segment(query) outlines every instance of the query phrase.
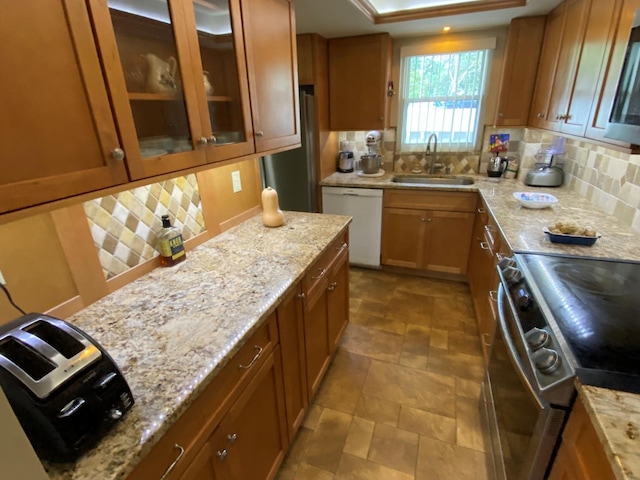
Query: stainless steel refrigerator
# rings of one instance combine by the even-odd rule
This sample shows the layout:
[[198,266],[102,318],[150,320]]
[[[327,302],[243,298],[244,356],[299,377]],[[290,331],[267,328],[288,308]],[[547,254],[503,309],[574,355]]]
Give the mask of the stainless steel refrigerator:
[[318,163],[315,157],[315,134],[316,128],[313,89],[305,86],[300,88],[300,125],[302,146],[300,148],[262,157],[261,162],[261,168],[263,188],[270,186],[277,191],[280,209],[284,210],[318,212],[317,195],[316,163]]

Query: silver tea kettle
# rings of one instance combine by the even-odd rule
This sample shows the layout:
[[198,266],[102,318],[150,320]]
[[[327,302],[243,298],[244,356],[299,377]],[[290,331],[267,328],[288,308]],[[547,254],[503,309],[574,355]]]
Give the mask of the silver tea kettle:
[[489,163],[487,169],[487,173],[489,177],[501,177],[506,169],[508,164],[508,158],[502,158],[498,156],[494,156],[489,159]]

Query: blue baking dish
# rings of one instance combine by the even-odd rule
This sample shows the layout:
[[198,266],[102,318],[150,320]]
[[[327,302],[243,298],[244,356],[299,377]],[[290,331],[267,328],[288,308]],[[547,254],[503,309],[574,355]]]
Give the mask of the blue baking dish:
[[544,229],[543,231],[548,235],[550,240],[552,243],[569,244],[588,246],[592,246],[597,240],[601,236],[583,236],[564,234],[556,234]]

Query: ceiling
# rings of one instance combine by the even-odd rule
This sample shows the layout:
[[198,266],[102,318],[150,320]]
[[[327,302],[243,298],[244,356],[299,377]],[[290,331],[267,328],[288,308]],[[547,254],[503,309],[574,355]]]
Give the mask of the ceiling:
[[529,0],[527,6],[475,13],[400,22],[379,24],[374,24],[349,0],[293,0],[296,13],[297,33],[317,33],[326,38],[357,35],[372,33],[389,32],[393,38],[427,35],[441,33],[443,26],[447,25],[451,27],[451,32],[467,31],[492,28],[508,25],[511,19],[515,17],[539,15],[547,13],[563,0]]

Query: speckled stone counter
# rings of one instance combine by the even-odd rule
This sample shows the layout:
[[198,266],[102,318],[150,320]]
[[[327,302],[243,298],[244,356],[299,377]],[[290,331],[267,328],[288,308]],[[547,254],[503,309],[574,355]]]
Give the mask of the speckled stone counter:
[[640,479],[640,395],[617,391],[596,387],[582,385],[579,389],[579,393],[598,436],[602,443],[616,478],[622,480]]
[[[403,184],[392,182],[394,174],[386,174],[381,177],[363,177],[353,173],[335,173],[321,181],[322,186],[398,189],[461,191],[477,191],[482,195],[509,245],[514,252],[526,252],[547,253],[640,261],[640,249],[637,248],[638,232],[620,223],[613,217],[604,213],[577,195],[564,187],[554,188],[528,187],[517,180],[501,179],[491,179],[484,175],[469,175],[476,182],[472,185],[462,186]],[[572,221],[577,224],[593,226],[602,237],[591,247],[557,244],[550,242],[547,235],[541,230],[559,220]],[[551,194],[558,198],[558,203],[551,207],[537,210],[522,207],[512,195],[516,191],[532,191]]]
[[[483,197],[513,252],[545,253],[640,261],[640,251],[637,247],[640,233],[621,224],[613,217],[602,212],[588,202],[564,187],[554,188],[529,187],[516,180],[500,179],[490,179],[485,175],[471,175],[476,183],[466,186],[405,185],[392,182],[394,174],[386,174],[381,177],[362,177],[355,174],[334,173],[320,183],[325,186],[460,191],[477,191]],[[579,385],[578,390],[610,461],[617,478],[621,480],[640,479],[640,395],[633,394],[589,386]],[[541,229],[560,220],[566,220],[581,224],[593,226],[602,237],[591,247],[556,244],[550,242]],[[522,208],[512,195],[516,191],[533,191],[553,194],[559,202],[552,207],[539,210]]]
[[343,216],[285,212],[286,223],[280,228],[265,228],[259,215],[188,252],[188,260],[174,267],[157,269],[95,303],[68,319],[100,342],[119,365],[133,392],[136,404],[121,423],[94,448],[72,465],[45,465],[50,477],[57,480],[105,480],[125,478],[266,318],[322,252],[350,222],[350,217]]

